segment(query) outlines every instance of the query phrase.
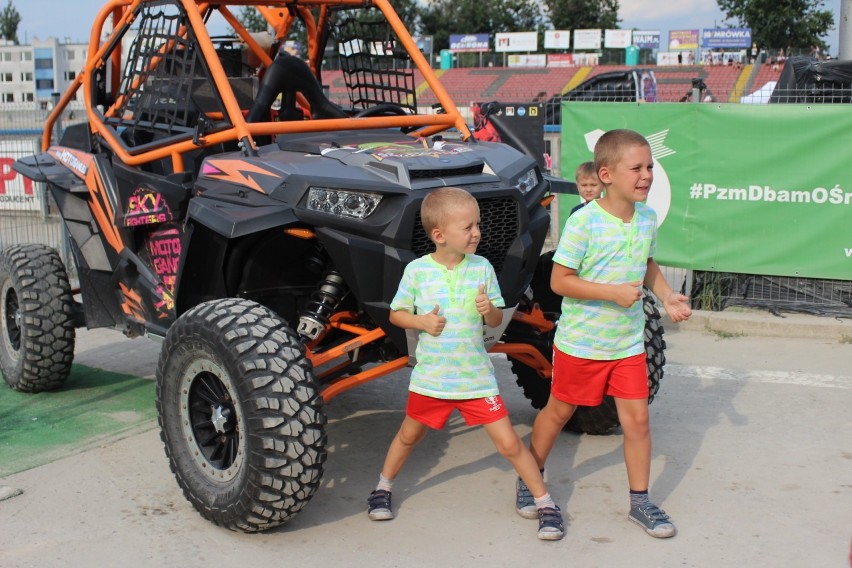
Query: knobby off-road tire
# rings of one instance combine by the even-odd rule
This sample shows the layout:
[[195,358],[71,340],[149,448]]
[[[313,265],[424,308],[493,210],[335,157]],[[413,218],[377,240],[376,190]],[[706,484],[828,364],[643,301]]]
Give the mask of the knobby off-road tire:
[[169,330],[162,348],[157,371],[157,406],[162,439],[171,469],[185,496],[205,519],[232,530],[258,533],[286,522],[305,506],[319,487],[326,457],[325,415],[313,371],[300,340],[279,316],[257,303],[234,298],[202,303],[181,316]]
[[[663,338],[664,331],[660,314],[650,292],[644,289],[643,308],[645,315],[644,342],[647,362],[650,404],[659,390],[665,363],[665,342]],[[606,395],[601,404],[595,407],[579,406],[564,428],[576,432],[596,435],[611,434],[619,425],[614,398]],[[540,258],[531,286],[532,302],[538,303],[549,320],[558,321],[561,298],[550,290],[550,277],[553,253],[549,252]],[[516,360],[510,359],[512,368],[517,378],[517,383],[534,408],[541,409],[546,405],[550,394],[550,381],[538,375],[536,371]],[[528,343],[536,347],[545,358],[551,361],[555,328],[548,333],[540,333],[528,326],[512,323],[507,331],[507,341]]]
[[66,270],[57,252],[48,246],[33,244],[11,246],[0,253],[0,369],[6,383],[17,392],[35,393],[56,389],[66,381],[70,373],[74,353],[75,331],[73,316],[73,300]]

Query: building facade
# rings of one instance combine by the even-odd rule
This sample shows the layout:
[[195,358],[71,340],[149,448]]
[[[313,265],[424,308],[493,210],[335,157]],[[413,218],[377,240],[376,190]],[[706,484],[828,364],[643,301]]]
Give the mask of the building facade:
[[[86,61],[88,47],[88,43],[61,43],[56,37],[43,40],[34,39],[29,45],[16,45],[8,41],[0,41],[0,104],[4,105],[14,103],[18,106],[27,106],[19,103],[30,103],[38,107],[46,108],[53,99],[56,93],[62,94],[81,71]],[[82,101],[82,88],[76,95]]]

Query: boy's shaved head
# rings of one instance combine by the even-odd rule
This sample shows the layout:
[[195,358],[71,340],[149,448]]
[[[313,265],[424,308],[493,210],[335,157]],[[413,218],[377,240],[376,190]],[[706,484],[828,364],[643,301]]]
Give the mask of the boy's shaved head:
[[427,235],[431,234],[432,230],[438,227],[441,227],[447,212],[461,205],[473,204],[478,205],[475,198],[471,194],[464,190],[456,187],[444,187],[435,190],[428,194],[421,204],[421,217],[422,223]]
[[650,147],[649,143],[643,136],[636,132],[628,129],[617,129],[609,131],[602,135],[595,145],[594,152],[594,160],[596,171],[600,171],[601,167],[612,167],[620,161],[626,149],[635,146],[645,146]]

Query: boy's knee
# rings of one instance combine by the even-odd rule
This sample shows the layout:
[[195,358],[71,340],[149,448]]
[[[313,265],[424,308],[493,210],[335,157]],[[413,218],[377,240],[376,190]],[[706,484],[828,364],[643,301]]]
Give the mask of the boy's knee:
[[631,413],[623,418],[619,417],[619,420],[621,424],[622,430],[626,435],[642,436],[647,435],[650,431],[650,427],[649,414],[646,412],[637,414]]
[[576,406],[570,404],[559,400],[552,396],[551,396],[544,410],[554,422],[561,422],[563,425],[569,421],[576,409]]
[[511,458],[521,454],[524,448],[523,444],[519,437],[514,436],[512,437],[507,437],[503,439],[495,440],[495,445],[498,452],[503,456],[507,458]]
[[427,432],[426,428],[420,429],[402,427],[397,434],[397,438],[402,445],[409,446],[415,446],[424,438]]

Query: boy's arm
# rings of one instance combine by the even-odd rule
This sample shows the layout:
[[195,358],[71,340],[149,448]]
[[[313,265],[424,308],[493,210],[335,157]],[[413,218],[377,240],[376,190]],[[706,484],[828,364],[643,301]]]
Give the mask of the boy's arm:
[[569,268],[558,263],[554,263],[551,276],[551,288],[557,295],[583,300],[598,300],[615,302],[622,307],[629,307],[641,299],[641,282],[618,284],[597,283],[581,279],[577,274],[576,269]]
[[492,327],[497,327],[502,321],[502,309],[493,305],[489,303],[491,306],[491,311],[487,315],[483,316],[484,321],[487,326]]
[[688,319],[691,315],[691,310],[688,297],[679,293],[673,291],[666,281],[657,263],[651,258],[649,258],[644,283],[663,304],[665,310],[673,322],[679,322]]
[[446,318],[439,314],[439,307],[437,304],[432,311],[425,314],[413,314],[404,310],[391,310],[389,319],[392,324],[404,329],[411,329],[420,330],[436,337],[440,335],[444,328],[446,323]]

